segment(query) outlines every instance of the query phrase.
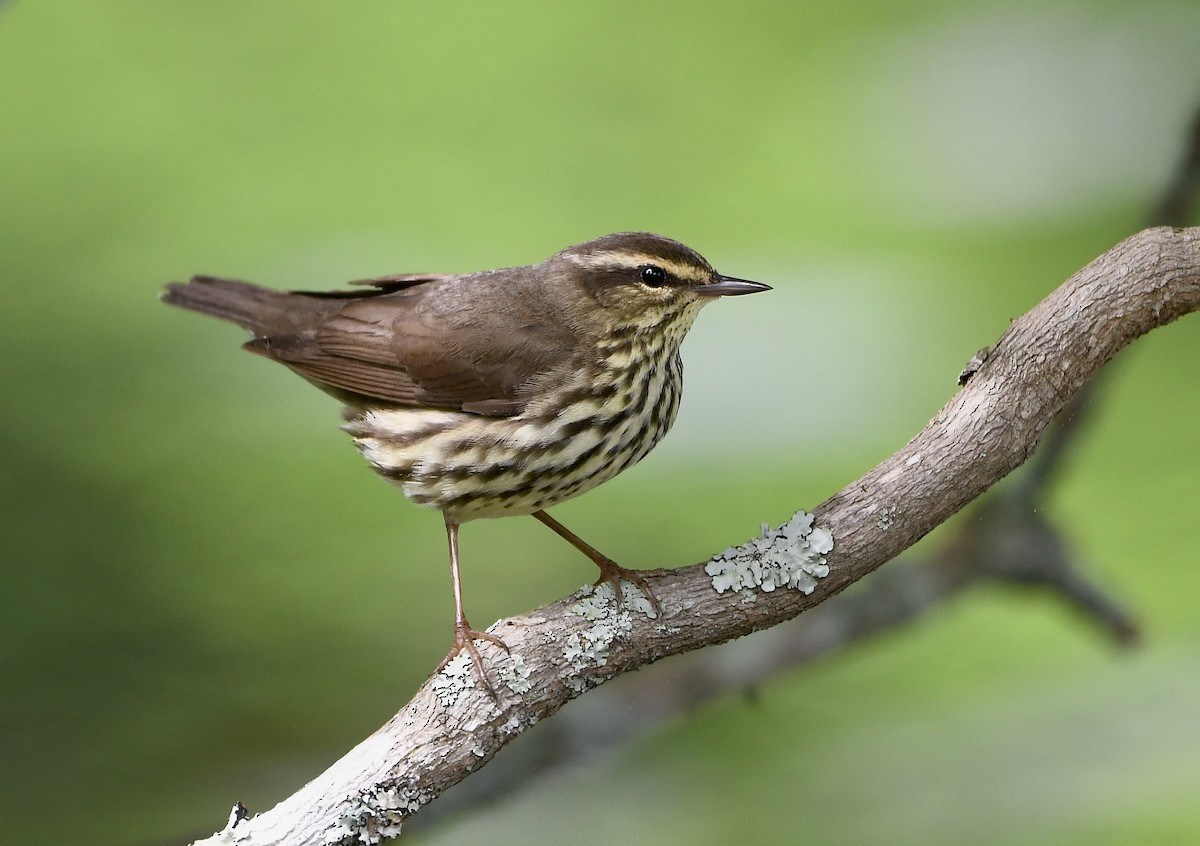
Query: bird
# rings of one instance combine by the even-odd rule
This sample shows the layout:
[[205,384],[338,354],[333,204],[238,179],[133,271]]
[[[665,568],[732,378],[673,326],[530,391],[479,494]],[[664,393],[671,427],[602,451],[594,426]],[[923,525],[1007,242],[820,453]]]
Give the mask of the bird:
[[647,232],[622,232],[567,247],[537,264],[460,274],[398,274],[362,280],[336,291],[281,291],[238,280],[206,276],[168,284],[160,297],[165,303],[235,323],[252,334],[244,348],[287,367],[343,403],[344,429],[372,468],[417,504],[441,511],[447,536],[455,611],[453,644],[437,671],[466,650],[484,687],[493,695],[475,640],[509,649],[500,637],[471,628],[464,607],[458,548],[459,526],[472,520],[531,514],[593,561],[621,599],[621,579],[634,584],[661,610],[643,572],[622,567],[553,519],[545,510],[593,489],[638,462],[664,437],[676,418],[682,392],[681,344],[702,306],[719,298],[768,291],[769,285],[719,274],[699,253],[677,241]]

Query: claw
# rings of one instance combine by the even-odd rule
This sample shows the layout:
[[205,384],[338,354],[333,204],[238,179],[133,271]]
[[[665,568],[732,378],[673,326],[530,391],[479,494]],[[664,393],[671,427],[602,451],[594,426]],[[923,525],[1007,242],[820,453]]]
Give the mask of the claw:
[[473,640],[486,640],[503,649],[507,653],[511,652],[508,645],[499,638],[488,633],[471,629],[466,620],[462,619],[455,627],[455,636],[453,646],[434,671],[434,675],[440,672],[465,649],[471,658],[476,678],[494,701],[498,701],[497,695],[484,670],[481,654],[474,644]]
[[661,618],[663,614],[662,606],[644,574],[650,574],[654,575],[663,572],[659,570],[641,570],[625,568],[605,557],[601,560],[593,559],[600,570],[602,576],[595,582],[596,586],[607,581],[612,587],[619,604],[624,604],[625,600],[621,582],[626,581],[637,587],[649,600],[657,617]]

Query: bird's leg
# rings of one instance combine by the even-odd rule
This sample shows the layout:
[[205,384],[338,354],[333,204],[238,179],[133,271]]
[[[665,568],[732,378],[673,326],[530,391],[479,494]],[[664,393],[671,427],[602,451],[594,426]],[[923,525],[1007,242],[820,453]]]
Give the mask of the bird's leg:
[[623,591],[620,584],[621,580],[628,581],[640,589],[650,601],[657,615],[662,617],[662,609],[658,599],[645,576],[645,573],[657,574],[664,571],[660,569],[646,571],[624,568],[588,544],[543,510],[532,512],[533,516],[560,536],[595,563],[600,570],[601,576],[595,584],[606,581],[612,586],[618,602],[624,602]]
[[462,594],[458,549],[458,524],[447,517],[445,522],[449,544],[455,609],[455,634],[453,647],[436,669],[435,674],[439,672],[461,652],[465,649],[471,657],[475,672],[485,690],[496,700],[496,694],[485,673],[480,653],[473,643],[475,639],[486,640],[509,652],[509,647],[499,638],[488,633],[472,629],[465,615]]

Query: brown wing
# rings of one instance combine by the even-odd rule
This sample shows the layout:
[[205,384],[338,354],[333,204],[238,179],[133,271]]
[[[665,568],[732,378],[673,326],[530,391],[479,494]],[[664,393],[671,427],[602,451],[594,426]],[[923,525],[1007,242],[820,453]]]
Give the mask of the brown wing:
[[314,302],[312,327],[295,334],[254,338],[246,347],[280,362],[332,392],[353,395],[350,400],[458,410],[492,416],[512,416],[536,396],[537,384],[556,370],[569,367],[576,338],[552,303],[541,298],[513,296],[512,283],[520,278],[504,270],[486,274],[462,277],[390,277],[369,281],[380,291],[325,294],[294,294]]

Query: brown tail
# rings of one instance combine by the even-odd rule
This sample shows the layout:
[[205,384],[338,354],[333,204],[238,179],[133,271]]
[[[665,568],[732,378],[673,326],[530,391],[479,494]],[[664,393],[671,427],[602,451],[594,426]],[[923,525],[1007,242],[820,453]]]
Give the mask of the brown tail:
[[272,335],[289,334],[297,331],[296,319],[309,310],[297,308],[298,295],[269,289],[241,281],[196,275],[188,283],[169,283],[160,297],[163,302],[185,309],[199,312],[235,323],[260,337]]

